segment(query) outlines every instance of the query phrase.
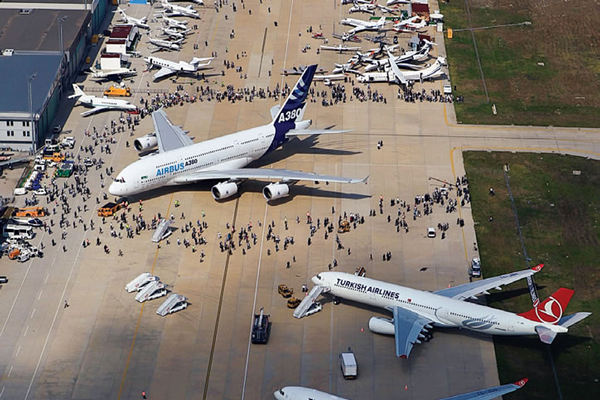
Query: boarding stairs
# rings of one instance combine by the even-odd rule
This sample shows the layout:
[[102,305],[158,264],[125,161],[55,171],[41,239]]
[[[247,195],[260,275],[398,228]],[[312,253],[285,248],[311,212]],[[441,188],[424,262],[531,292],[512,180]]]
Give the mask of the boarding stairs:
[[146,272],[141,274],[133,280],[126,285],[126,291],[130,293],[136,291],[142,290],[145,286],[151,282],[156,282],[160,281],[160,278],[156,276],[152,276],[152,274]]
[[164,239],[164,238],[170,234],[170,232],[169,228],[171,224],[171,220],[170,219],[166,219],[162,218],[157,228],[152,237],[152,242],[157,243]]
[[295,310],[293,314],[295,318],[301,318],[305,316],[307,312],[316,300],[321,294],[329,291],[329,288],[319,285],[315,285],[308,293],[302,301]]
[[150,300],[155,299],[167,295],[167,290],[165,284],[159,281],[154,281],[149,283],[136,295],[135,300],[141,303]]
[[165,316],[172,313],[185,309],[188,305],[186,297],[183,296],[176,293],[171,293],[162,305],[157,309],[156,313],[161,316]]

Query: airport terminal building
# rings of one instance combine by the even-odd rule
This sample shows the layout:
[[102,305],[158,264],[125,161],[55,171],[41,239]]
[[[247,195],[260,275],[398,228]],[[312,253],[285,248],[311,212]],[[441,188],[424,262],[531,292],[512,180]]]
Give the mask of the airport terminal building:
[[[0,147],[24,151],[31,150],[34,141],[37,149],[52,128],[53,121],[57,114],[60,101],[65,93],[70,90],[70,84],[76,79],[89,51],[92,36],[100,30],[103,22],[110,9],[112,0],[10,0],[6,2],[0,2],[0,29],[3,33],[0,37],[0,73],[3,78],[5,93],[11,94],[0,99]],[[29,89],[32,93],[30,105]]]

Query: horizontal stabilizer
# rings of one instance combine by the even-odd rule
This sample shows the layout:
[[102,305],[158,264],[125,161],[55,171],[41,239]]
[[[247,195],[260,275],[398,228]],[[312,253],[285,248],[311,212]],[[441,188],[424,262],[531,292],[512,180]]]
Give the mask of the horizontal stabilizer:
[[562,326],[566,328],[567,328],[581,321],[586,318],[592,314],[591,312],[579,312],[574,314],[563,317],[559,320],[558,325]]
[[343,130],[321,129],[292,129],[286,133],[286,136],[294,136],[313,135],[332,134],[336,134],[348,132],[352,131],[350,130]]
[[546,344],[551,344],[557,335],[557,332],[555,332],[543,326],[537,326],[535,329],[541,341]]

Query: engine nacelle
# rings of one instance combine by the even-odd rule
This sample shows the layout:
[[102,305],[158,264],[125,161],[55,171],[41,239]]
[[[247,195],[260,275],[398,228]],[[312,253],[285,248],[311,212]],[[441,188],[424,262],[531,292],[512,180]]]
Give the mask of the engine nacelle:
[[372,317],[369,321],[368,327],[372,332],[380,334],[391,335],[395,335],[395,327],[393,322],[391,319],[376,317]]
[[211,190],[212,195],[215,200],[219,200],[228,198],[234,195],[238,192],[238,185],[234,182],[221,182],[221,183],[214,185]]
[[264,187],[262,192],[264,197],[267,201],[276,200],[288,196],[289,192],[289,187],[287,184],[273,183],[275,184],[270,184]]
[[134,140],[134,147],[138,152],[147,151],[152,149],[158,145],[158,141],[156,136],[152,134],[148,134],[148,135],[143,136]]

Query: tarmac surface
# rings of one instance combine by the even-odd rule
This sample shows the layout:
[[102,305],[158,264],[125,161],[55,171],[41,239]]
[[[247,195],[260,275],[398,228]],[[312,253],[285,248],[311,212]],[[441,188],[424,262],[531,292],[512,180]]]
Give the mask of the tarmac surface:
[[[389,201],[398,197],[412,205],[415,198],[463,175],[462,150],[557,152],[600,159],[600,130],[456,125],[452,104],[424,102],[412,104],[396,99],[397,87],[382,83],[371,86],[385,95],[387,103],[349,101],[328,107],[309,102],[305,116],[320,128],[332,125],[352,132],[296,139],[259,162],[265,168],[284,168],[361,178],[370,175],[367,185],[299,184],[291,187],[290,197],[269,206],[260,192],[265,182],[244,182],[238,195],[217,204],[210,195],[211,182],[144,193],[142,214],[147,221],[157,214],[174,215],[176,227],[198,220],[208,222],[207,245],[197,246],[197,252],[176,243],[177,237],[190,239],[190,233],[174,232],[169,243],[151,244],[152,231],[143,231],[133,239],[109,237],[109,228],[96,215],[94,198],[104,192],[98,170],[91,169],[87,177],[92,193],[85,219],[96,221],[95,229],[71,228],[62,242],[58,227],[52,235],[40,230],[33,243],[46,243],[45,257],[21,264],[2,258],[0,269],[11,281],[0,290],[0,358],[3,370],[0,391],[1,399],[138,399],[144,390],[150,399],[271,399],[274,391],[286,385],[302,385],[350,398],[434,399],[499,384],[491,337],[455,330],[435,330],[433,341],[416,346],[408,360],[395,359],[394,338],[370,333],[367,320],[374,315],[390,317],[385,311],[346,302],[336,306],[325,297],[323,311],[298,321],[276,290],[284,282],[302,296],[300,288],[337,258],[339,271],[352,272],[364,265],[369,277],[430,291],[468,281],[467,267],[476,241],[469,203],[448,215],[441,206],[413,221],[408,212],[409,233],[395,231],[396,208]],[[229,3],[216,13],[213,7],[199,7],[201,19],[181,52],[156,55],[177,61],[218,52],[214,70],[221,71],[224,58],[242,66],[247,79],[232,71],[198,84],[221,90],[221,82],[239,87],[274,87],[278,83],[295,84],[297,77],[280,77],[281,69],[318,62],[325,69],[350,57],[332,52],[315,53],[320,41],[310,38],[305,29],[321,25],[326,36],[342,30],[338,23],[348,6],[316,0],[282,2],[246,0],[234,14]],[[250,102],[204,101],[165,109],[171,119],[184,127],[197,142],[269,122],[273,98]],[[123,286],[146,270],[158,276],[172,290],[189,298],[189,308],[163,318],[155,313],[164,298],[140,304]],[[120,114],[112,111],[84,119],[68,100],[61,107],[67,133],[77,139],[75,150],[94,143],[83,130],[107,125]],[[322,226],[308,244],[307,211],[314,220],[329,217],[335,223],[342,212],[362,214],[366,222],[339,236],[345,248],[337,251],[334,234],[325,239]],[[244,256],[238,246],[231,255],[220,251],[218,233],[227,234],[227,223],[239,229],[251,224],[258,241]],[[119,135],[110,155],[97,152],[117,172],[137,158],[128,129]],[[252,315],[263,306],[274,322],[268,345],[250,345]],[[356,381],[343,381],[337,355],[349,347],[355,351],[360,375]],[[276,252],[273,241],[266,241],[267,224],[275,222],[274,234],[294,237],[296,243]],[[145,91],[152,72],[145,72],[142,59],[132,60],[140,73],[130,86]],[[446,238],[427,239],[426,228],[449,221]],[[149,6],[129,6],[127,12],[136,17],[154,15]],[[152,131],[152,120],[146,117],[135,129],[135,137]],[[181,76],[176,80],[192,93],[198,82]],[[175,83],[168,79],[149,87],[175,90]],[[427,90],[442,88],[442,81],[414,85]],[[444,55],[443,38],[438,32],[436,53]],[[112,250],[107,255],[95,242],[98,236]],[[69,200],[73,208],[84,203],[78,195]],[[380,255],[390,250],[393,259],[383,262]],[[459,216],[466,221],[462,230],[454,223]],[[380,195],[384,200],[384,214],[377,209]],[[138,213],[137,197],[132,199],[132,213]],[[299,50],[308,42],[313,48],[304,53]],[[131,100],[138,102],[146,93],[137,93]],[[92,244],[85,249],[80,243],[87,238]],[[98,85],[87,79],[84,89]],[[368,217],[371,209],[378,210],[376,217]],[[207,254],[200,263],[200,249]],[[235,58],[244,50],[248,57]],[[317,89],[330,91],[318,82]],[[139,45],[145,55],[145,40]],[[49,246],[52,237],[59,245]],[[374,47],[365,41],[362,48]]]

